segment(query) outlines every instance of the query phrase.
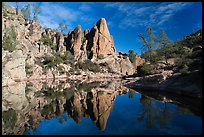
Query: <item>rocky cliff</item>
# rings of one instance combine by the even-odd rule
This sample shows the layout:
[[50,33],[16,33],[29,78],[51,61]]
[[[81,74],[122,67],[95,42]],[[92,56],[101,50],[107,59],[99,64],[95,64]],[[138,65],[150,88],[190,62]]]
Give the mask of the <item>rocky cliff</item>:
[[[75,29],[71,31],[66,35],[56,30],[48,28],[46,29],[41,27],[39,22],[35,21],[27,21],[21,13],[16,14],[16,8],[9,6],[2,13],[2,35],[3,43],[2,54],[3,86],[7,85],[10,83],[29,79],[44,78],[53,78],[52,74],[56,74],[60,73],[56,67],[62,66],[66,72],[64,73],[69,73],[69,70],[75,70],[75,68],[71,69],[67,69],[74,65],[69,65],[64,61],[70,60],[75,62],[84,61],[89,59],[93,62],[99,65],[101,69],[104,69],[104,63],[107,68],[109,72],[114,73],[121,75],[130,75],[135,73],[135,68],[134,63],[131,63],[128,56],[118,53],[115,48],[114,43],[113,36],[110,34],[105,18],[101,18],[96,24],[90,31],[87,29],[83,31],[81,25],[78,25]],[[50,57],[54,57],[53,58],[50,63],[58,63],[51,66],[55,67],[53,68],[45,69],[47,60],[49,61]],[[68,51],[71,52],[75,60],[71,59],[64,55]],[[63,57],[63,60],[59,59]],[[42,75],[46,74],[46,76]]]

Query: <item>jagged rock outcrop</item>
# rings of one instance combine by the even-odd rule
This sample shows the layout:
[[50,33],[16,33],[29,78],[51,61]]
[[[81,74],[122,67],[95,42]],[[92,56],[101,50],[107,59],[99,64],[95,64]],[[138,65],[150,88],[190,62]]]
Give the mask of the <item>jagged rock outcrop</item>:
[[87,59],[87,52],[86,50],[88,41],[87,41],[85,36],[88,34],[88,30],[85,30],[83,33],[81,25],[78,25],[73,31],[69,32],[68,36],[66,40],[67,44],[67,47],[71,52],[74,56],[75,60],[79,60],[82,61]]
[[[125,75],[130,75],[134,73],[135,72],[135,68],[133,64],[132,64],[127,56],[116,52],[116,50],[114,46],[114,42],[113,38],[110,34],[105,18],[101,18],[96,24],[90,31],[90,33],[87,28],[83,33],[82,28],[79,24],[73,31],[71,31],[68,35],[68,36],[66,40],[68,50],[70,50],[74,55],[75,59],[79,61],[83,61],[87,59],[91,59],[94,62],[98,64],[105,63],[107,63],[109,68],[111,68],[113,72]],[[136,64],[140,64],[141,62],[139,59],[136,63]]]
[[41,35],[44,31],[42,27],[41,27],[39,22],[34,21],[33,23],[32,21],[30,25],[29,23],[29,29],[28,27],[29,33],[29,40],[32,42],[36,42],[40,40],[42,35]]
[[62,33],[58,31],[57,31],[55,35],[56,40],[57,52],[63,55],[66,51],[66,47],[64,45],[64,37]]
[[97,33],[98,31],[98,38],[97,40],[97,36],[94,42],[97,43],[92,47],[93,49],[93,56],[97,55],[97,56],[101,54],[105,56],[106,57],[108,55],[114,54],[116,51],[114,45],[113,37],[111,36],[107,26],[105,18],[101,18],[97,23],[96,25],[98,30]]
[[86,29],[83,33],[81,25],[78,25],[74,30],[69,33],[67,39],[66,38],[67,44],[67,48],[73,53],[76,60],[85,60],[88,58],[93,60],[97,58],[99,55],[103,55],[105,57],[108,55],[114,54],[116,51],[114,45],[113,37],[110,35],[106,22],[107,21],[103,18],[102,18],[97,22],[96,26],[93,27],[89,33],[88,29]]
[[46,38],[50,41],[52,42],[52,46],[55,47],[56,45],[56,49],[55,51],[61,54],[64,54],[66,51],[66,47],[64,45],[64,35],[60,32],[56,30],[53,30],[49,28],[47,28],[42,34],[42,36]]

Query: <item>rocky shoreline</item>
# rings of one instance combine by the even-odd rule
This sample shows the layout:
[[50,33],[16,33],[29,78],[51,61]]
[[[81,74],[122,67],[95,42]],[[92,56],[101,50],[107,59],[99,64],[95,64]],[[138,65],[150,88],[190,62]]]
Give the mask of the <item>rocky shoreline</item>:
[[59,80],[61,81],[72,80],[89,81],[89,80],[96,81],[113,80],[121,80],[122,76],[121,75],[113,74],[108,74],[98,73],[94,74],[96,73],[86,74],[86,73],[84,74],[76,75],[66,76],[68,75],[63,75],[48,77],[44,76],[37,78],[31,78],[23,79],[15,81],[8,83],[3,83],[2,86],[3,87],[11,86],[19,83],[20,82],[26,82],[37,81],[35,80],[40,81],[44,81],[53,80],[51,81]]
[[[203,88],[199,87],[203,85],[198,85],[197,77],[199,77],[200,73],[201,72],[195,71],[185,76],[179,73],[171,74],[171,76],[166,76],[169,77],[158,82],[158,76],[160,74],[150,76],[147,76],[147,78],[143,77],[138,77],[131,80],[130,78],[129,81],[129,82],[123,85],[127,87],[133,89],[137,91],[149,91],[161,93],[165,93],[182,97],[187,97],[191,98],[202,99],[202,89]],[[161,74],[160,75],[160,77],[166,77]]]

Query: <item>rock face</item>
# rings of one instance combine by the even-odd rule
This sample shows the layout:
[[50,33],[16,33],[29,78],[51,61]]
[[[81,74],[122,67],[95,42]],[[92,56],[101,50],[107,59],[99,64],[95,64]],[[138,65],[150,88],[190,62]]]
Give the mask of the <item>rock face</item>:
[[[16,82],[14,81],[18,81],[26,79],[26,64],[30,66],[30,67],[34,67],[36,58],[42,58],[46,52],[46,54],[50,54],[53,52],[58,52],[59,54],[63,54],[66,52],[66,48],[64,45],[64,37],[62,33],[56,30],[48,29],[44,29],[40,26],[39,22],[33,21],[26,21],[24,17],[20,11],[18,15],[16,15],[16,10],[13,6],[8,6],[7,8],[6,6],[7,12],[2,14],[2,38],[3,40],[5,34],[11,31],[7,31],[13,27],[16,34],[16,49],[12,52],[7,52],[9,51],[3,49],[2,54],[3,54],[2,59],[2,63],[3,63],[2,67],[3,75],[2,80],[3,78],[3,85],[11,84]],[[55,51],[51,48],[55,47]],[[51,41],[52,45],[49,45]]]
[[136,59],[135,66],[139,66],[143,64],[144,63],[144,59],[143,59],[138,55],[137,54],[135,55]]
[[90,33],[89,44],[90,47],[93,54],[93,59],[97,58],[97,56],[102,54],[102,55],[106,57],[108,55],[114,54],[116,51],[114,45],[113,37],[111,36],[107,26],[105,18],[101,18],[97,23],[96,26],[93,27]]
[[94,61],[98,64],[107,64],[108,66],[111,70],[109,70],[109,71],[124,75],[131,75],[135,73],[135,68],[131,62],[130,61],[128,57],[121,54],[117,53],[115,56],[111,55],[105,58],[100,60],[98,60]]
[[69,33],[67,38],[66,40],[68,49],[71,51],[74,56],[74,57],[76,60],[80,60],[82,61],[87,59],[87,53],[86,51],[87,41],[85,37],[87,35],[87,31],[83,32],[82,29],[81,25],[78,25],[74,30]]
[[90,32],[86,29],[83,33],[81,25],[78,25],[74,30],[69,33],[67,39],[66,38],[68,48],[74,55],[76,60],[84,60],[88,58],[93,60],[97,58],[99,55],[103,55],[105,58],[108,54],[109,55],[115,54],[116,51],[114,45],[113,37],[111,36],[107,26],[106,21],[104,18],[102,18],[97,22],[96,26],[93,27]]
[[41,35],[43,32],[44,31],[40,25],[39,22],[34,22],[36,21],[32,22],[29,26],[28,31],[29,29],[29,40],[33,42],[36,42],[40,40],[41,36]]
[[[66,47],[64,45],[64,37],[62,33],[58,31],[57,31],[54,38],[55,39],[56,37],[56,39],[57,52],[61,53],[59,54],[64,54],[66,51]],[[53,41],[54,44],[54,40]]]
[[2,80],[2,84],[3,86],[6,85],[10,82],[19,81],[21,80],[25,80],[26,78],[25,65],[26,55],[23,55],[22,51],[20,50],[15,50],[14,52],[10,53],[6,51],[3,50],[2,53],[3,53],[2,60],[2,71],[3,75]]

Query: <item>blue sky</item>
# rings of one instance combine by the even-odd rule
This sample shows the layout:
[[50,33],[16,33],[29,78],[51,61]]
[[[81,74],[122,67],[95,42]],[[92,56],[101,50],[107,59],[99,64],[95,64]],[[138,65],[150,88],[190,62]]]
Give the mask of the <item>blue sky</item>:
[[[171,40],[175,41],[182,38],[187,35],[202,28],[202,2],[36,2],[41,7],[42,11],[38,18],[42,26],[57,29],[60,22],[63,22],[69,26],[69,30],[67,32],[74,29],[78,24],[82,25],[82,30],[88,29],[90,30],[93,26],[99,19],[103,17],[106,19],[110,32],[113,36],[116,49],[116,51],[120,51],[128,53],[128,49],[133,49],[136,53],[141,54],[142,43],[139,41],[138,36],[139,33],[145,33],[147,26],[151,26],[155,31],[157,35],[160,29],[164,29]],[[20,2],[20,8],[27,4],[27,2]],[[15,7],[15,2],[5,2],[9,5],[14,5]],[[28,2],[31,4],[34,2]]]

